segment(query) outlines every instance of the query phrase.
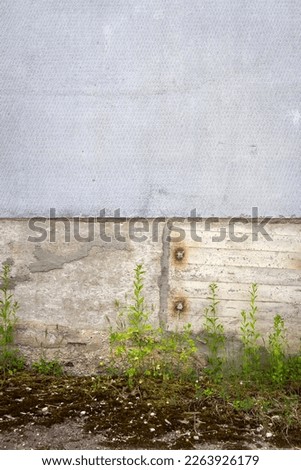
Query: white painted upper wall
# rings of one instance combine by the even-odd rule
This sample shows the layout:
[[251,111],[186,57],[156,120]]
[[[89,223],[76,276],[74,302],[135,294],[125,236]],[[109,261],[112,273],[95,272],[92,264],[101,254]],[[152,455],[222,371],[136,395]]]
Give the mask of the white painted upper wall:
[[252,206],[258,206],[260,215],[301,216],[301,150],[300,141],[301,117],[301,0],[0,0],[0,217],[48,216],[51,207],[56,209],[56,216],[96,216],[103,207],[109,216],[119,207],[123,216],[188,216],[195,207],[199,216],[251,215]]

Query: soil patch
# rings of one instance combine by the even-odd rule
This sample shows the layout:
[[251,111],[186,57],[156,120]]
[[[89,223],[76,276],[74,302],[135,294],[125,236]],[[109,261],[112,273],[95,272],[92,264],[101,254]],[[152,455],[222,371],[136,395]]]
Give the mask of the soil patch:
[[0,448],[5,449],[237,449],[301,448],[301,422],[299,428],[283,429],[277,423],[277,419],[262,420],[250,413],[235,410],[222,400],[205,397],[201,399],[196,396],[193,386],[174,383],[163,384],[155,381],[144,382],[131,390],[124,380],[89,377],[53,377],[41,376],[29,373],[23,373],[12,376],[1,383],[0,392]]

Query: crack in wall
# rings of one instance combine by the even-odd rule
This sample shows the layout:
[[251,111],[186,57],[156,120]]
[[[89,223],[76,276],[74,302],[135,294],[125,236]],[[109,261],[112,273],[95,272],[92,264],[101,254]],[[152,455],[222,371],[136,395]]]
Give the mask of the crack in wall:
[[169,269],[170,247],[170,233],[172,225],[172,221],[169,220],[168,219],[163,228],[162,237],[162,244],[161,267],[161,272],[158,278],[159,294],[159,302],[160,306],[159,313],[159,322],[161,327],[165,328],[167,322],[168,302],[170,286],[169,285]]

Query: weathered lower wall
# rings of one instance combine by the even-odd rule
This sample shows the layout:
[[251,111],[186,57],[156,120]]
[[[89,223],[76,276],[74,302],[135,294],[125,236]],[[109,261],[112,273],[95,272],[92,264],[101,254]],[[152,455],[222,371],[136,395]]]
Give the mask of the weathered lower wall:
[[204,309],[208,304],[208,285],[213,282],[218,283],[220,302],[219,309],[227,334],[234,337],[239,333],[240,311],[248,308],[249,288],[252,282],[259,283],[258,309],[258,325],[265,336],[272,324],[272,317],[279,312],[285,319],[292,350],[300,346],[301,325],[301,224],[299,220],[270,221],[258,234],[258,224],[243,220],[231,222],[227,219],[209,223],[184,220],[92,221],[42,220],[29,228],[29,220],[15,220],[1,219],[0,224],[0,261],[12,263],[12,286],[16,298],[20,304],[18,328],[16,340],[23,352],[32,360],[41,355],[41,344],[48,349],[49,356],[57,356],[75,372],[92,371],[107,353],[109,320],[113,325],[116,317],[115,299],[123,301],[126,294],[131,295],[134,268],[137,263],[143,263],[145,267],[145,296],[148,304],[154,307],[154,323],[160,323],[170,329],[180,328],[189,321],[196,332],[201,331]]

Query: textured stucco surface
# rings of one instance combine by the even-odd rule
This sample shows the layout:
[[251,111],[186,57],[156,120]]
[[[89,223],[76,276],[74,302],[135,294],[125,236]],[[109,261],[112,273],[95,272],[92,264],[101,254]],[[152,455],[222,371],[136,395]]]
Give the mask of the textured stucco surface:
[[123,216],[188,216],[195,207],[199,215],[231,216],[251,213],[252,206],[257,206],[261,215],[301,216],[301,160],[300,155],[301,97],[301,0],[209,0],[0,0],[0,146],[0,217],[48,216],[50,207],[56,208],[57,216],[96,215],[105,207],[109,216],[119,207]]
[[[210,283],[217,282],[219,289],[219,316],[225,327],[226,334],[238,345],[241,310],[249,307],[249,289],[252,282],[258,283],[258,327],[266,339],[271,328],[274,315],[281,314],[285,320],[289,342],[293,351],[300,347],[301,316],[301,221],[270,223],[264,226],[270,238],[264,238],[260,233],[256,241],[252,240],[252,223],[235,222],[235,237],[244,241],[236,241],[230,233],[229,220],[212,223],[209,231],[201,221],[196,223],[197,235],[202,238],[196,241],[193,226],[187,221],[163,221],[158,225],[156,221],[148,220],[149,231],[138,234],[147,238],[139,243],[133,239],[129,221],[122,223],[116,231],[116,222],[106,222],[105,235],[112,238],[111,242],[104,242],[99,236],[99,223],[95,221],[95,235],[92,240],[88,222],[80,222],[80,236],[89,238],[89,242],[75,240],[75,222],[71,220],[68,227],[61,221],[56,221],[52,228],[49,220],[38,223],[47,231],[47,240],[30,242],[29,237],[41,238],[41,233],[33,232],[28,225],[28,220],[1,219],[0,224],[0,263],[9,262],[12,266],[12,286],[15,297],[20,304],[16,341],[29,360],[37,359],[45,350],[48,358],[57,357],[73,371],[81,373],[95,371],[101,359],[108,356],[108,338],[109,326],[115,326],[116,314],[115,299],[124,304],[126,294],[130,300],[132,293],[133,271],[137,263],[143,263],[145,268],[144,296],[152,313],[151,318],[154,325],[160,324],[169,330],[181,330],[185,324],[191,323],[196,334],[202,339],[202,330],[204,310],[208,305],[208,289]],[[180,230],[186,236],[179,242]],[[176,257],[179,250],[184,257]],[[222,241],[214,241],[222,235]],[[56,239],[51,243],[50,236]]]

